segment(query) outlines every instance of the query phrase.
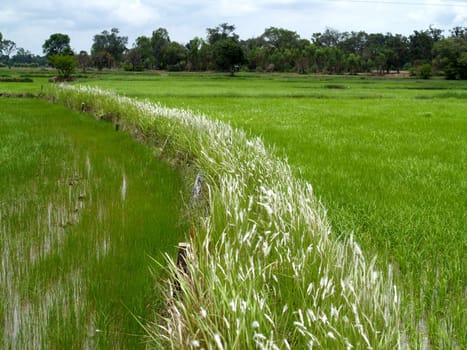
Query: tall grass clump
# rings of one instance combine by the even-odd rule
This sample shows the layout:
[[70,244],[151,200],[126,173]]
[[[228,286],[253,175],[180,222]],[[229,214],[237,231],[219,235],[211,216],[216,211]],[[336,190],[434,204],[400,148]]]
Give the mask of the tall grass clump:
[[368,260],[352,237],[340,242],[331,237],[325,211],[314,198],[311,185],[294,177],[286,161],[279,160],[267,149],[259,138],[249,138],[247,134],[228,125],[185,110],[171,109],[146,101],[139,101],[94,88],[62,85],[52,90],[49,95],[55,101],[76,109],[83,108],[98,116],[105,116],[117,122],[119,126],[140,138],[156,143],[160,151],[193,162],[194,166],[203,172],[205,177],[204,194],[206,203],[200,208],[191,211],[193,226],[192,248],[186,272],[180,271],[173,260],[168,257],[168,269],[172,278],[165,290],[168,308],[156,319],[144,325],[154,347],[223,349],[232,348],[293,349],[311,347],[342,349],[361,348],[386,349],[404,347],[399,310],[399,294],[392,280],[391,265],[387,272],[375,269],[375,260]]

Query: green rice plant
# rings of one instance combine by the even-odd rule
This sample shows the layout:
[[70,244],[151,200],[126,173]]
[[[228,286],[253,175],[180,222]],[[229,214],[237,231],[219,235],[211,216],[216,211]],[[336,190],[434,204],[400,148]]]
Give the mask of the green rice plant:
[[[295,177],[287,163],[274,157],[259,138],[250,137],[244,132],[221,122],[184,110],[167,108],[147,101],[139,101],[94,88],[62,85],[48,93],[53,100],[76,109],[84,107],[98,116],[108,116],[135,136],[162,144],[164,140],[169,140],[171,151],[181,152],[204,172],[206,180],[204,191],[207,199],[207,211],[195,212],[193,216],[195,236],[192,240],[192,258],[188,260],[187,274],[180,271],[171,257],[167,257],[172,282],[166,290],[168,311],[145,327],[155,347],[184,348],[301,348],[315,346],[325,348],[393,348],[407,345],[401,330],[399,293],[392,279],[392,267],[382,273],[375,266],[375,260],[368,260],[352,236],[339,241],[331,236],[324,209],[315,199],[312,188],[308,183]],[[174,281],[178,283],[182,295],[174,298]]]
[[[376,263],[383,271],[391,263],[394,267],[394,277],[402,295],[401,305],[408,341],[413,348],[422,348],[426,344],[434,348],[467,348],[467,299],[466,295],[467,265],[465,224],[467,211],[465,199],[466,183],[466,83],[441,80],[386,79],[370,77],[306,76],[275,74],[258,75],[241,73],[235,80],[219,75],[184,74],[132,76],[108,75],[89,83],[135,97],[160,101],[167,106],[187,108],[227,122],[261,137],[268,147],[274,147],[279,156],[287,159],[295,175],[313,183],[314,195],[323,200],[334,237],[347,237],[352,233],[367,257],[378,255]],[[342,85],[348,89],[328,89],[327,85]]]
[[[138,320],[153,316],[152,306],[163,301],[154,290],[151,274],[147,267],[151,256],[161,260],[165,253],[173,255],[183,226],[178,222],[180,179],[176,172],[167,165],[155,160],[151,149],[135,142],[127,135],[115,132],[112,126],[98,122],[87,116],[41,100],[8,98],[0,100],[0,246],[1,257],[0,278],[0,347],[5,349],[144,348],[144,339]],[[154,270],[160,279],[159,270]]]

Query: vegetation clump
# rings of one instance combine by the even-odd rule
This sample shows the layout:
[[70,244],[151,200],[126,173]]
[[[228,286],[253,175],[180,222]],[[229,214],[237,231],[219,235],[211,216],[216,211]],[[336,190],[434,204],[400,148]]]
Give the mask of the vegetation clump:
[[58,75],[56,81],[70,81],[77,65],[77,63],[74,57],[69,55],[54,55],[49,58],[49,62],[57,69]]
[[418,77],[422,79],[429,79],[432,75],[432,68],[431,64],[427,63],[425,63],[411,70],[411,75]]
[[24,77],[0,77],[0,82],[5,82],[9,83],[10,82],[18,82],[22,83],[23,82],[25,83],[29,83],[33,82],[33,79]]

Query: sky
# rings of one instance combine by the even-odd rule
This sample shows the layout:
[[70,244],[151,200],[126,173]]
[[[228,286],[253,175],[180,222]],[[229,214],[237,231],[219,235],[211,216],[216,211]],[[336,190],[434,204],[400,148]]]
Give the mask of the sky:
[[237,34],[243,39],[258,37],[269,27],[285,28],[296,32],[303,38],[311,39],[312,34],[330,28],[342,31],[358,31],[363,30],[369,33],[388,33],[410,35],[415,30],[424,30],[431,26],[445,30],[445,34],[449,35],[449,30],[456,26],[467,26],[467,0],[78,0],[0,0],[0,31],[5,39],[13,40],[18,46],[42,56],[42,44],[52,33],[62,33],[70,36],[72,49],[76,52],[83,50],[90,51],[92,44],[93,36],[114,27],[119,29],[120,35],[128,37],[128,47],[132,47],[135,39],[140,35],[151,36],[152,31],[162,27],[167,29],[171,40],[186,44],[196,36],[206,39],[206,30],[225,22],[235,25]]

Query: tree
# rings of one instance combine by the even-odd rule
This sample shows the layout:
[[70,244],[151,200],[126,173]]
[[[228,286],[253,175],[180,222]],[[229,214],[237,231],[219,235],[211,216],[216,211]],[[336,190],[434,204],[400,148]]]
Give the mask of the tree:
[[281,28],[271,27],[266,29],[262,35],[261,34],[261,39],[265,46],[270,48],[281,49],[288,49],[297,48],[299,45],[300,36],[296,32]]
[[456,26],[458,27],[454,27],[451,31],[450,29],[451,35],[451,37],[462,38],[466,39],[467,41],[467,27]]
[[409,36],[409,42],[410,56],[413,66],[417,65],[420,63],[427,63],[431,62],[432,58],[432,51],[434,44],[438,41],[442,39],[442,30],[430,27],[428,30],[420,31],[414,31],[414,34]]
[[244,52],[245,56],[245,60],[247,64],[248,69],[253,70],[263,70],[267,64],[265,50],[263,49],[264,43],[260,36],[257,38],[251,38],[247,40],[241,42],[242,48]]
[[163,69],[167,67],[163,61],[164,51],[166,47],[170,42],[170,38],[167,29],[163,28],[158,28],[157,30],[153,31],[152,36],[150,42],[151,42],[152,54],[154,58],[154,64],[156,69]]
[[237,42],[239,41],[239,36],[233,32],[236,30],[235,25],[231,25],[227,23],[223,23],[218,26],[214,28],[207,28],[207,40],[210,45],[214,45],[216,42],[230,38]]
[[119,36],[119,30],[116,28],[112,28],[110,32],[106,30],[102,31],[101,33],[94,36],[93,40],[93,44],[91,50],[91,56],[97,57],[96,55],[103,55],[100,53],[106,52],[112,56],[112,62],[121,62],[124,53],[128,42],[128,37],[123,36]]
[[379,33],[373,33],[368,35],[365,48],[363,51],[362,57],[368,70],[376,69],[380,73],[384,70],[386,61],[385,42],[386,38],[383,34]]
[[203,69],[202,58],[201,52],[202,48],[205,44],[204,40],[198,37],[194,37],[186,46],[187,52],[187,66],[188,70],[193,70],[197,71]]
[[338,42],[338,46],[343,52],[348,54],[352,53],[361,57],[367,44],[368,36],[367,32],[362,31],[356,32],[352,31],[351,33],[345,32],[340,35],[340,41]]
[[98,69],[100,71],[104,68],[111,68],[113,64],[113,58],[111,54],[110,54],[106,51],[101,51],[92,55],[92,61],[93,63]]
[[152,52],[151,40],[149,37],[143,36],[139,36],[135,41],[134,48],[138,49],[141,56],[142,64],[143,62],[144,67],[150,69],[154,68],[155,63],[155,59]]
[[408,60],[409,46],[408,40],[406,37],[399,34],[394,35],[390,34],[386,34],[385,43],[387,55],[387,70],[392,69],[396,69],[399,74],[400,70],[407,61]]
[[231,75],[233,75],[237,67],[244,62],[244,53],[239,41],[239,37],[235,32],[235,26],[227,23],[223,23],[214,28],[207,28],[207,40],[208,44],[203,47],[205,58],[208,59],[211,53],[212,57],[213,68],[223,71],[230,71]]
[[361,66],[360,57],[357,55],[353,53],[350,53],[347,57],[346,59],[347,69],[350,74],[355,74],[359,71]]
[[176,42],[171,42],[164,47],[163,58],[163,63],[166,68],[170,70],[183,70],[186,63],[186,57],[187,53],[184,46]]
[[441,40],[436,43],[433,48],[434,59],[433,62],[436,68],[443,71],[447,79],[467,79],[467,40],[460,36],[456,36]]
[[22,48],[17,48],[16,53],[12,58],[11,60],[13,63],[14,64],[27,64],[32,62],[32,56],[33,56],[31,52]]
[[203,40],[199,49],[198,54],[200,66],[201,71],[202,70],[206,70],[210,69],[214,66],[213,61],[213,54],[211,46],[206,42]]
[[142,71],[144,68],[141,52],[139,48],[131,48],[133,49],[128,50],[125,56],[125,70],[138,71]]
[[86,51],[83,50],[79,52],[80,53],[76,56],[76,60],[77,62],[79,67],[81,68],[82,72],[85,72],[87,67],[88,68],[91,64],[92,62],[91,58]]
[[55,33],[50,36],[44,43],[42,47],[43,49],[43,53],[48,57],[55,55],[73,55],[73,52],[70,46],[70,39],[68,35],[59,33]]
[[244,59],[244,54],[242,49],[238,42],[237,42],[232,38],[221,40],[216,42],[213,47],[213,52],[214,60],[217,69],[224,71],[230,71],[231,75],[233,76],[237,67],[243,63]]
[[321,53],[325,63],[323,71],[329,74],[339,74],[343,72],[345,64],[345,58],[342,51],[337,47],[321,47]]
[[444,38],[442,32],[443,34],[443,30],[442,29],[438,29],[431,26],[430,25],[428,30],[433,41],[433,43],[437,43],[436,42],[443,39]]
[[69,55],[63,54],[57,54],[55,55],[49,56],[49,62],[57,69],[59,77],[63,79],[69,79],[74,71],[76,67],[77,63],[74,57]]
[[298,47],[292,50],[292,54],[295,64],[294,68],[297,72],[301,74],[305,74],[309,70],[312,60],[314,52],[314,47],[309,40],[305,39],[299,39]]
[[457,61],[458,62],[458,66],[459,78],[462,79],[467,79],[467,51],[465,48],[464,51],[460,56]]
[[17,48],[16,50],[16,54],[11,58],[10,62],[12,66],[16,65],[20,66],[24,65],[33,66],[45,66],[47,63],[46,58],[41,56],[35,55],[34,55],[28,50],[23,49],[25,48]]
[[4,56],[6,56],[7,64],[10,69],[11,67],[11,63],[10,56],[16,49],[16,43],[10,40],[3,40],[1,43],[1,45]]
[[269,27],[264,32],[259,38],[257,44],[261,49],[264,58],[263,65],[267,70],[289,71],[295,68],[300,71],[303,71],[305,63],[301,58],[301,50],[303,43],[296,32],[281,28]]
[[313,41],[316,45],[326,47],[337,47],[338,45],[341,41],[341,34],[338,30],[331,28],[326,28],[325,32],[323,33],[315,33],[312,35],[313,39]]

